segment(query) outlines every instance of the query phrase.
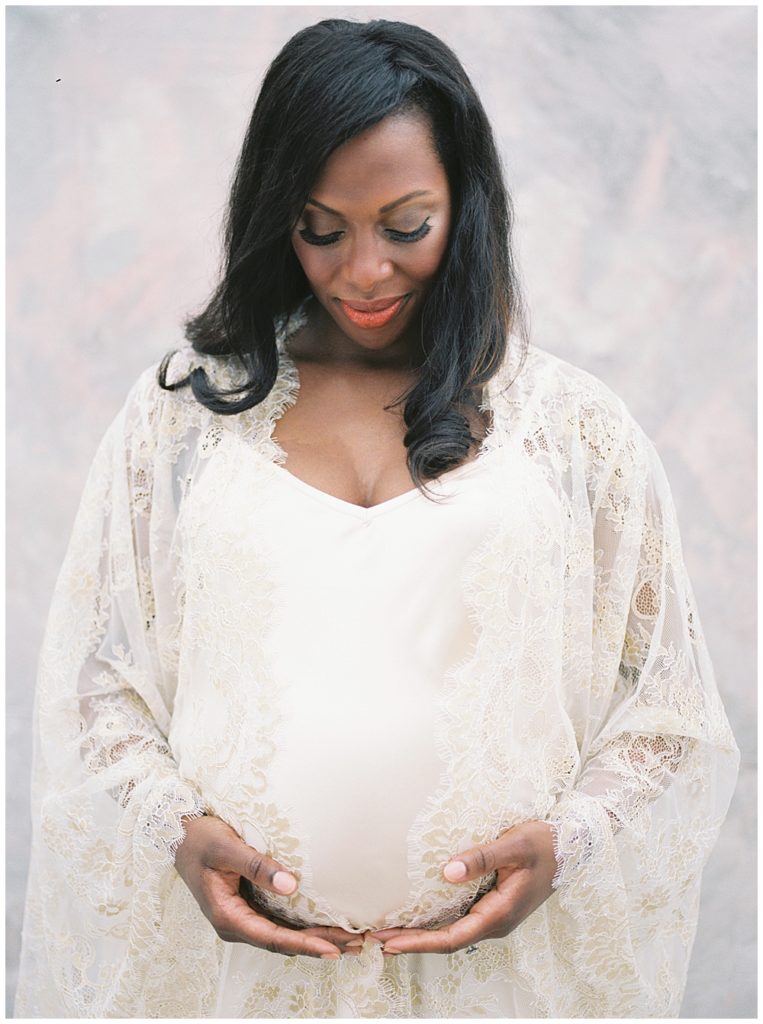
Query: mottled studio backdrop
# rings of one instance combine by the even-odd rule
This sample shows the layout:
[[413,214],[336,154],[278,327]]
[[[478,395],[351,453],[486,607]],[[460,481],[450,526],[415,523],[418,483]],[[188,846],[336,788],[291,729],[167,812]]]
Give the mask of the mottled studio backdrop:
[[723,698],[743,754],[741,778],[725,830],[706,870],[702,909],[682,1016],[747,1017],[755,1016],[755,439],[755,7],[261,7],[7,7],[8,357],[8,765],[7,840],[9,997],[14,989],[30,830],[28,804],[29,732],[36,662],[46,611],[90,460],[101,436],[139,372],[180,341],[179,319],[202,302],[213,283],[218,257],[218,227],[233,164],[264,69],[291,33],[326,16],[384,17],[415,22],[439,34],[457,51],[474,80],[497,130],[516,207],[516,241],[535,343],[595,373],[623,397],[662,455],[677,503],[685,554]]

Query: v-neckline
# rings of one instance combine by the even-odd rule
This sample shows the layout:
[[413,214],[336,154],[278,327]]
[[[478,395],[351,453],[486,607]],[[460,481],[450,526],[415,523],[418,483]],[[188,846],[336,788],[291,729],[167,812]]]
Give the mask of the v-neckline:
[[[306,322],[305,307],[312,296],[308,296],[296,311],[282,325],[276,336],[279,365],[278,374],[283,385],[277,400],[269,415],[269,441],[275,454],[271,461],[272,468],[304,493],[337,509],[363,519],[369,520],[406,503],[418,496],[425,497],[419,488],[415,486],[399,494],[369,506],[365,506],[346,500],[312,485],[285,467],[288,455],[274,435],[275,426],[286,410],[295,404],[300,390],[300,372],[286,347],[286,339]],[[434,489],[439,487],[469,471],[476,469],[495,448],[494,442],[495,424],[483,436],[476,455],[466,463],[445,472],[438,477],[426,480],[426,484]],[[490,399],[490,381],[485,389],[485,401],[481,407],[483,411],[493,411]]]
[[[371,506],[364,506],[348,501],[312,485],[277,463],[273,462],[271,467],[284,479],[310,497],[321,502],[360,519],[369,520],[394,509],[418,497],[425,498],[419,488],[414,487],[400,494],[376,503]],[[426,481],[431,486],[437,487],[446,484],[449,480],[457,478],[467,471],[475,470],[482,465],[488,453],[485,453],[441,475],[440,477]]]

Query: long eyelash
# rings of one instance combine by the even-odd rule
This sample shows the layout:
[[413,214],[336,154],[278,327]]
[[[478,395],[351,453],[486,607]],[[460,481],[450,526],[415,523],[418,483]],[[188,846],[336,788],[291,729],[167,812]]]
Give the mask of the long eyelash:
[[414,242],[428,234],[431,229],[427,218],[420,227],[411,232],[398,232],[388,228],[388,233],[393,240],[403,242]]
[[[399,232],[392,229],[388,229],[388,233],[392,240],[405,243],[410,242],[414,242],[425,236],[432,229],[427,218],[420,227],[411,232]],[[337,232],[327,235],[320,235],[316,234],[306,227],[299,229],[299,234],[307,243],[315,245],[329,245],[334,243],[339,240],[341,232]]]
[[306,227],[299,230],[300,235],[307,243],[315,245],[327,245],[332,244],[338,240],[340,233],[335,233],[327,235],[318,235],[312,232],[309,228]]

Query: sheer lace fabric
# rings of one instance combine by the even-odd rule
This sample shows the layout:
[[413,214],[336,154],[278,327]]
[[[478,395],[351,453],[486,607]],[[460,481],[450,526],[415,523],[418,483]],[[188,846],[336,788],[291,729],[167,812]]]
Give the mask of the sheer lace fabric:
[[[286,725],[270,646],[280,610],[276,553],[265,530],[274,472],[284,457],[271,435],[275,421],[297,397],[298,375],[282,344],[300,316],[279,326],[279,379],[264,403],[239,416],[217,417],[196,403],[189,390],[161,392],[152,366],[139,380],[96,452],[50,610],[36,687],[32,854],[16,1012],[19,1016],[240,1017],[677,1016],[696,925],[701,873],[728,808],[740,757],[720,700],[686,570],[669,486],[654,448],[617,397],[586,373],[534,347],[513,385],[509,366],[490,383],[485,400],[495,422],[482,448],[487,514],[483,536],[465,558],[458,585],[474,632],[468,651],[444,678],[432,708],[432,734],[441,772],[407,834],[408,897],[386,923],[431,927],[464,911],[493,878],[455,888],[441,877],[442,865],[456,853],[533,817],[553,824],[558,864],[554,895],[510,935],[449,956],[411,955],[385,959],[373,945],[336,963],[286,957],[220,941],[172,865],[185,814],[218,813],[249,841],[258,840],[305,881],[292,898],[269,896],[265,902],[296,922],[334,923],[357,930],[368,923],[340,911],[314,886],[304,841],[277,795],[278,744]],[[237,372],[232,363],[182,350],[172,363],[178,378],[193,364],[224,381]],[[250,451],[249,484],[243,493],[239,469]],[[309,756],[320,756],[322,737],[318,730]]]

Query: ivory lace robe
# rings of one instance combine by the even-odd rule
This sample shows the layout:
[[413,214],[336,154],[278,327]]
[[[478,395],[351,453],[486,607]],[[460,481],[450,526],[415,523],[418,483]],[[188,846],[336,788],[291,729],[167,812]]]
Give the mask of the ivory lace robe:
[[[271,436],[275,421],[297,399],[300,378],[283,344],[303,312],[278,325],[279,377],[264,403],[236,417],[214,415],[195,401],[189,389],[162,391],[153,366],[140,377],[99,447],[84,492],[45,630],[35,701],[33,840],[16,1011],[17,1016],[132,1017],[654,1017],[678,1015],[697,918],[701,872],[723,822],[736,781],[740,756],[721,703],[684,563],[671,495],[659,457],[620,399],[595,377],[533,346],[516,379],[508,363],[485,391],[494,426],[481,446],[476,479],[443,476],[459,494],[461,518],[435,509],[439,529],[472,530],[451,587],[472,627],[469,643],[432,691],[428,751],[433,785],[420,791],[391,857],[368,866],[367,896],[388,883],[401,902],[384,916],[328,885],[294,809],[300,787],[284,788],[284,765],[305,778],[326,756],[318,724],[311,743],[287,747],[293,703],[282,697],[277,637],[307,642],[304,618],[279,619],[279,598],[294,549],[282,547],[273,502],[286,500],[284,454]],[[263,846],[301,879],[296,894],[265,901],[295,923],[336,923],[352,930],[389,925],[434,926],[464,913],[495,877],[455,887],[442,878],[442,866],[455,854],[533,817],[553,823],[558,863],[554,894],[507,938],[482,941],[474,952],[383,957],[376,945],[335,962],[284,956],[220,940],[172,865],[182,835],[180,816],[206,811],[224,818],[251,844]],[[174,356],[169,377],[177,380],[196,364],[223,382],[237,372],[229,362],[185,350]],[[320,841],[325,849],[340,834],[341,801],[328,789]],[[389,763],[415,749],[416,735],[387,727]],[[405,507],[420,516],[429,504],[421,494]],[[331,679],[331,663],[316,665],[316,678]]]

